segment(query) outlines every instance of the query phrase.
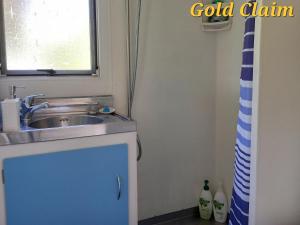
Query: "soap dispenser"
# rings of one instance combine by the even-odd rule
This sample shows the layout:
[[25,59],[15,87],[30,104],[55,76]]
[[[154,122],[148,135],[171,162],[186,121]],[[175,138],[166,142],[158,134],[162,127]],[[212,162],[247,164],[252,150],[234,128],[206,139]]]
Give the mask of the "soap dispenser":
[[199,201],[199,205],[200,217],[205,220],[210,220],[210,219],[212,215],[212,207],[213,209],[212,202],[212,194],[210,191],[209,184],[208,186],[209,181],[207,180],[205,180],[205,184],[201,193]]
[[226,196],[223,189],[223,184],[220,182],[216,193],[214,197],[213,207],[214,217],[216,221],[217,222],[221,223],[225,223],[227,219],[228,208],[228,204]]
[[20,121],[20,109],[21,103],[20,99],[16,97],[16,89],[19,88],[25,88],[23,87],[18,87],[14,85],[10,86],[10,98],[5,100],[1,102],[2,118],[3,133],[4,132],[16,132],[20,131],[20,126],[21,128]]

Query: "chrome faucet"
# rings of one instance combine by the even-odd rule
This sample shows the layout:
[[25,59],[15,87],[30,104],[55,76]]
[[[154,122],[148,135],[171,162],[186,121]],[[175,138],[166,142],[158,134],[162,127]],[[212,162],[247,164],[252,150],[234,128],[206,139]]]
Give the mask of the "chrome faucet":
[[22,100],[21,107],[21,119],[23,123],[23,125],[28,126],[29,123],[32,118],[32,116],[36,111],[47,108],[49,107],[49,103],[47,102],[42,103],[37,105],[33,105],[34,101],[35,98],[44,96],[43,94],[40,94],[36,95],[27,96]]

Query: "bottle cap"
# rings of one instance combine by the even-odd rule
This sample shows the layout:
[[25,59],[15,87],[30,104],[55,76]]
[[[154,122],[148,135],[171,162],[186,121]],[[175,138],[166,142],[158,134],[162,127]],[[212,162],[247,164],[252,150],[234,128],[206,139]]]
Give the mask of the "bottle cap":
[[205,180],[204,190],[208,191],[209,189],[209,185],[208,187],[209,181],[207,180]]

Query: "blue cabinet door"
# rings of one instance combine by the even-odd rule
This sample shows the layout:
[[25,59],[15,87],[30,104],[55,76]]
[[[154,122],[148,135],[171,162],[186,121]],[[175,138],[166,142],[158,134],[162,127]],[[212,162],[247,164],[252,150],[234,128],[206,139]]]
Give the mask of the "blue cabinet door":
[[70,151],[6,159],[4,163],[5,193],[7,220],[7,225],[128,225],[129,221],[128,198],[128,145],[116,145],[111,146]]

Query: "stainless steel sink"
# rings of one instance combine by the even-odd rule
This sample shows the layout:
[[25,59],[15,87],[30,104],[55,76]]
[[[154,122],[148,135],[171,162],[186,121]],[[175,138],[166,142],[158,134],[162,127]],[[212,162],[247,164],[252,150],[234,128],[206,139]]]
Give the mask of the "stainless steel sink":
[[0,146],[35,143],[49,141],[63,140],[77,138],[116,134],[121,133],[136,132],[136,124],[135,122],[117,114],[111,115],[98,114],[100,106],[113,106],[113,100],[112,96],[96,96],[94,97],[64,98],[35,98],[32,106],[39,105],[44,102],[48,102],[48,108],[35,111],[27,123],[22,124],[22,129],[18,132],[0,132]]
[[64,116],[56,116],[38,120],[33,122],[29,124],[29,127],[39,129],[53,128],[64,127],[76,126],[83,125],[88,125],[99,124],[103,123],[103,119],[99,118],[95,116],[83,115],[68,115]]

